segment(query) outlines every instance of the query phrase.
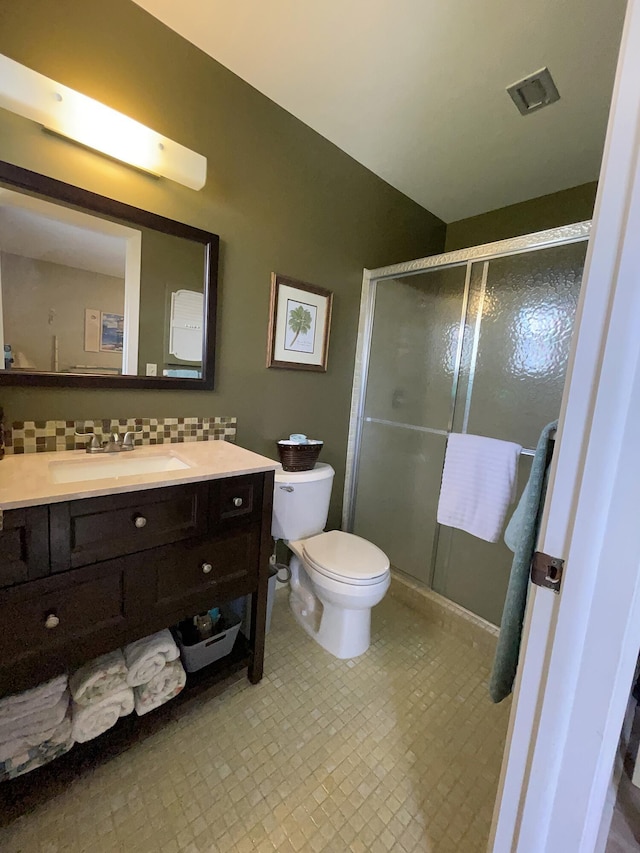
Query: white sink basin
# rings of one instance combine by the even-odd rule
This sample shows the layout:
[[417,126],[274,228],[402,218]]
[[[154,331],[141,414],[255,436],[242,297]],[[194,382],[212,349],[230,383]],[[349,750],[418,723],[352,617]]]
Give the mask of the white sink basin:
[[52,482],[58,484],[124,477],[150,473],[165,472],[186,469],[192,467],[175,455],[168,454],[149,456],[136,456],[134,451],[106,455],[97,457],[92,457],[88,455],[84,458],[67,461],[57,461],[49,463],[49,476]]

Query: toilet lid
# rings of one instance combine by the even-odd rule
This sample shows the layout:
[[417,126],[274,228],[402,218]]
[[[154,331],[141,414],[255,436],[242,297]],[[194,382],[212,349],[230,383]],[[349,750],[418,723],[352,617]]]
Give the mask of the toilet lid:
[[318,571],[332,578],[359,583],[369,583],[382,576],[389,570],[389,560],[382,550],[370,542],[358,536],[340,531],[329,531],[304,541],[303,548],[305,560]]

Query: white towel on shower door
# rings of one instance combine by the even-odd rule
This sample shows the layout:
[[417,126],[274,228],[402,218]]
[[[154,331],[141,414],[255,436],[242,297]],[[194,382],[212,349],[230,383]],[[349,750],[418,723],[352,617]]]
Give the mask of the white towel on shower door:
[[490,542],[496,542],[500,536],[508,507],[515,499],[518,463],[522,447],[514,443],[469,434],[451,434],[448,439],[437,516],[438,523],[461,529],[477,537]]

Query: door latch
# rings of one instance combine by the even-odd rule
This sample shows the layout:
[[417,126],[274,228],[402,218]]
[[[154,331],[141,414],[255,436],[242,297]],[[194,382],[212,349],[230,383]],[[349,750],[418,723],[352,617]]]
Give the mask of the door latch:
[[530,577],[532,582],[539,586],[551,589],[555,592],[559,593],[563,574],[564,564],[564,560],[559,558],[553,557],[542,552],[535,552],[532,560]]

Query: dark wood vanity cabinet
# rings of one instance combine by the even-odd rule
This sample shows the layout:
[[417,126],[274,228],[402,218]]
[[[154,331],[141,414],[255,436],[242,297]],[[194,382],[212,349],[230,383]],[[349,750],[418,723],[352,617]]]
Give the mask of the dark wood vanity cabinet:
[[49,566],[48,508],[41,506],[13,510],[4,514],[3,527],[0,537],[0,587],[26,582],[48,574]]
[[251,594],[252,622],[250,646],[249,677],[253,683],[262,677],[273,481],[273,472],[267,472],[66,502],[31,508],[5,511],[0,541],[0,696],[21,690],[140,637],[172,625],[182,619],[244,595]]
[[209,493],[216,490],[205,482],[74,501],[50,505],[51,568],[54,573],[116,557],[131,554],[169,543],[207,535],[210,531],[210,518]]

